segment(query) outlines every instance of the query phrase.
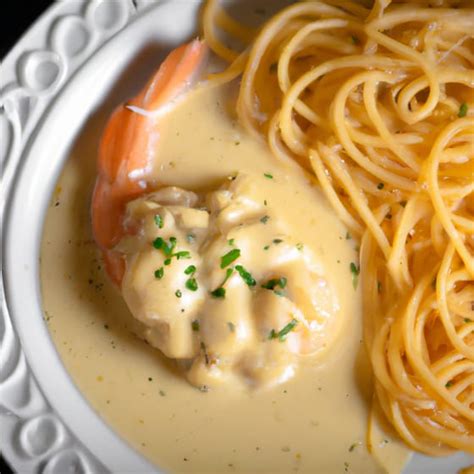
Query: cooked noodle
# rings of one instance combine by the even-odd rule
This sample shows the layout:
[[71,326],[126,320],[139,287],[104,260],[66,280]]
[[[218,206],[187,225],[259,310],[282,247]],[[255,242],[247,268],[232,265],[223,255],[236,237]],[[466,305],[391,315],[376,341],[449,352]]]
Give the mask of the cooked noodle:
[[[371,10],[352,0],[330,0],[296,3],[276,14],[256,33],[232,20],[215,0],[208,1],[204,14],[204,35],[214,52],[230,64],[225,72],[211,76],[213,81],[227,82],[242,74],[238,104],[239,121],[250,131],[265,138],[278,160],[296,159],[312,174],[353,238],[360,242],[360,267],[365,319],[365,338],[375,377],[375,397],[397,432],[412,448],[436,456],[459,450],[474,452],[474,24],[474,9],[471,1],[395,2],[376,0]],[[223,44],[221,32],[251,46],[239,52]]]

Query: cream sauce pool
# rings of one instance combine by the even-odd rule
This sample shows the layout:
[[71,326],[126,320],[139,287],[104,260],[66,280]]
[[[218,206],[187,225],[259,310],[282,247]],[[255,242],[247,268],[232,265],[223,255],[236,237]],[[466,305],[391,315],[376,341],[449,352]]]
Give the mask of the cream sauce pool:
[[165,357],[134,335],[135,325],[120,294],[107,280],[91,233],[89,207],[96,169],[97,128],[92,124],[73,150],[56,187],[46,219],[41,252],[41,277],[45,318],[58,352],[77,386],[101,416],[136,449],[166,472],[297,472],[352,473],[400,472],[408,453],[390,433],[382,430],[372,440],[374,457],[367,450],[366,435],[372,392],[371,377],[362,341],[362,319],[360,294],[353,286],[350,263],[357,261],[356,245],[320,193],[295,165],[278,163],[264,145],[244,132],[233,115],[234,105],[231,90],[217,88],[196,90],[172,112],[161,129],[156,155],[156,180],[159,185],[174,185],[193,190],[209,189],[238,172],[260,177],[269,173],[274,179],[261,180],[261,192],[270,206],[280,208],[301,242],[316,254],[325,268],[326,276],[336,291],[340,305],[341,329],[337,340],[322,357],[305,359],[295,377],[285,384],[261,391],[246,391],[238,387],[226,386],[203,392],[191,386]]

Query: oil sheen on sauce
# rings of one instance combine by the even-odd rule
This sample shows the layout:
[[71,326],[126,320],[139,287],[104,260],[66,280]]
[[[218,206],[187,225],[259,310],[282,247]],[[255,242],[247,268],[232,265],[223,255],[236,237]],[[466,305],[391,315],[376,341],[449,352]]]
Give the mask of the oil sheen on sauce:
[[245,391],[240,387],[227,386],[204,392],[191,386],[160,353],[132,334],[135,325],[119,292],[107,280],[91,233],[89,209],[96,168],[96,150],[102,118],[91,121],[77,143],[56,187],[45,223],[41,255],[41,276],[45,317],[58,352],[75,383],[91,404],[110,425],[137,450],[166,472],[270,472],[372,473],[383,472],[401,472],[408,452],[387,430],[379,428],[371,439],[373,455],[368,453],[366,436],[372,392],[371,379],[362,339],[362,318],[360,294],[353,284],[349,263],[357,261],[356,244],[333,213],[319,191],[295,165],[278,162],[261,142],[245,133],[239,126],[234,111],[233,91],[220,88],[205,88],[193,92],[167,118],[161,129],[156,152],[155,178],[158,185],[174,185],[193,190],[208,190],[238,172],[259,177],[270,174],[273,179],[261,179],[261,193],[270,206],[278,206],[303,244],[310,247],[324,265],[327,278],[336,291],[340,306],[341,330],[337,341],[322,357],[305,359],[295,377],[285,384],[261,391]]

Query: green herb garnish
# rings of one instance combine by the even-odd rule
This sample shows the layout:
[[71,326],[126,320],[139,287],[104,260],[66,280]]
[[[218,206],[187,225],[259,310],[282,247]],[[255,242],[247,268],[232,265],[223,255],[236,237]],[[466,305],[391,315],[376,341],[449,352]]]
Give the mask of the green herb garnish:
[[451,387],[454,383],[452,381],[448,381],[445,385],[446,389],[447,388]]
[[461,118],[466,116],[468,111],[468,107],[467,103],[463,102],[460,106],[458,114],[458,117]]
[[298,323],[299,322],[295,318],[291,321],[279,331],[277,333],[273,328],[271,331],[269,335],[269,339],[274,339],[278,338],[281,342],[285,341],[287,334],[293,330]]
[[352,280],[354,289],[357,289],[358,282],[358,278],[360,271],[360,267],[358,266],[353,262],[351,262],[350,265],[350,270],[352,274]]
[[165,242],[163,238],[159,237],[157,237],[153,242],[153,247],[158,250],[162,249]]
[[261,222],[264,224],[266,224],[270,218],[270,216],[266,215],[264,216],[260,219],[260,223]]
[[262,248],[265,250],[268,250],[270,247],[270,245],[266,245]]
[[170,265],[172,260],[171,258],[168,258],[164,260],[164,265],[166,265],[166,266]]
[[281,239],[273,239],[273,243],[277,245],[278,244],[282,243],[284,241]]
[[228,268],[226,271],[226,275],[223,282],[222,282],[221,286],[224,286],[225,284],[232,274],[234,270],[233,268]]
[[175,247],[176,247],[177,241],[176,237],[170,237],[168,245],[164,245],[163,248],[165,255],[171,255]]
[[260,286],[265,289],[274,290],[276,286],[278,286],[283,289],[284,288],[285,288],[287,283],[287,279],[285,277],[281,277],[279,278],[271,279],[265,283]]
[[264,173],[264,176],[269,179],[273,179],[273,175],[269,173]]
[[233,249],[223,256],[221,258],[221,262],[220,266],[222,269],[226,267],[240,257],[240,253],[241,253],[240,249]]
[[169,242],[169,243],[165,242],[167,241],[160,237],[157,237],[153,242],[153,247],[158,250],[162,250],[166,256],[171,256],[172,252],[176,245],[177,241],[175,237],[170,237]]
[[191,326],[193,331],[198,332],[200,329],[200,324],[198,320],[194,320],[193,322],[192,320]]
[[181,298],[182,294],[181,290],[177,289],[179,290],[176,290],[175,295],[176,297]]
[[185,283],[186,288],[190,290],[191,291],[197,291],[198,287],[198,285],[197,280],[193,277],[191,278],[189,278]]
[[155,270],[154,274],[155,278],[160,279],[164,276],[164,271],[163,267],[158,268],[160,269]]
[[297,243],[296,246],[297,250],[302,251],[304,247],[303,243]]
[[256,281],[255,280],[252,276],[244,267],[240,265],[236,265],[235,269],[239,274],[246,284],[250,287],[252,287],[256,285]]
[[231,322],[227,322],[227,325],[229,329],[231,332],[235,332],[235,324]]
[[154,216],[154,221],[155,223],[160,229],[163,228],[164,223],[163,220],[162,216],[157,214],[157,215]]
[[232,246],[235,244],[235,239],[231,238],[233,239],[229,239],[228,242],[229,245]]
[[188,275],[194,274],[196,271],[196,267],[193,265],[189,265],[184,271],[185,274]]
[[218,298],[225,298],[226,291],[225,288],[221,287],[218,288],[214,290],[210,293],[213,297]]
[[195,236],[194,234],[187,234],[186,239],[188,243],[192,243],[194,242],[196,237]]
[[178,260],[181,259],[190,259],[191,257],[191,255],[189,251],[180,251],[173,254],[172,255],[172,256],[176,256]]

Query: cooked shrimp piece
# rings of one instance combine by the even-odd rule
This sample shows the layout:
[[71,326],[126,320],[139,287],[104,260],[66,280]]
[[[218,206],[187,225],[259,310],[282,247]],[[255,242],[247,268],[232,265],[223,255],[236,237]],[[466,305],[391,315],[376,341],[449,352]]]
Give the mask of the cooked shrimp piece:
[[125,228],[123,219],[127,203],[150,190],[147,175],[151,170],[161,122],[164,116],[197,80],[207,58],[207,46],[199,40],[195,40],[172,51],[140,93],[130,101],[117,107],[109,120],[103,133],[99,148],[98,169],[98,176],[92,200],[92,225],[95,239],[102,251],[107,272],[111,278],[117,285],[121,284],[125,268],[125,262],[120,252],[114,250],[115,246],[126,233],[133,233],[135,229]]

